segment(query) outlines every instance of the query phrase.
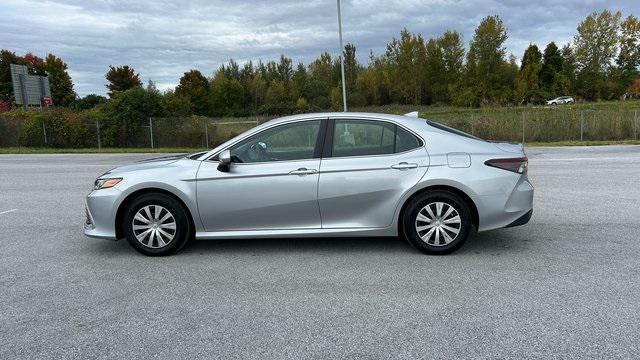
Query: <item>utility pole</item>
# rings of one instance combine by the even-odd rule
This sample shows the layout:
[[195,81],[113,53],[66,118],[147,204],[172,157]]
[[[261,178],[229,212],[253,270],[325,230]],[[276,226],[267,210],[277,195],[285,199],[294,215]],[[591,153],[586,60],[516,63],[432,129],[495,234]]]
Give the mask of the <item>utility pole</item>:
[[343,104],[344,112],[347,112],[346,86],[345,80],[344,57],[344,50],[342,34],[342,30],[341,7],[341,1],[337,0],[338,23],[339,27],[339,32],[340,54],[341,72],[342,82],[342,86]]

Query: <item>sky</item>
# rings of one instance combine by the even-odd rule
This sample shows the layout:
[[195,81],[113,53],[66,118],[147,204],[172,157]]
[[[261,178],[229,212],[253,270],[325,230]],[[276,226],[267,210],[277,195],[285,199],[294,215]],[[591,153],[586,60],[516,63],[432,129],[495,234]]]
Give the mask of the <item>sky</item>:
[[[109,65],[130,65],[138,72],[145,83],[152,79],[160,89],[174,88],[184,72],[195,69],[210,77],[216,69],[231,58],[239,62],[278,59],[281,53],[298,62],[308,63],[325,51],[335,54],[339,53],[336,0],[277,1],[155,0],[126,1],[122,0],[0,0],[0,48],[10,50],[22,55],[29,52],[42,57],[51,52],[66,61],[77,92],[81,97],[90,93],[106,94],[105,75]],[[475,28],[484,16],[496,14],[502,18],[508,30],[509,38],[505,44],[507,51],[519,58],[531,42],[542,48],[552,40],[560,46],[571,41],[578,25],[589,13],[606,9],[622,12],[625,17],[631,13],[640,18],[640,0],[609,1],[593,0],[536,1],[496,0],[463,1],[447,0],[342,0],[343,36],[345,41],[356,45],[358,59],[366,64],[370,50],[377,54],[383,53],[386,44],[404,28],[428,38],[437,36],[449,29],[460,31],[467,47]]]

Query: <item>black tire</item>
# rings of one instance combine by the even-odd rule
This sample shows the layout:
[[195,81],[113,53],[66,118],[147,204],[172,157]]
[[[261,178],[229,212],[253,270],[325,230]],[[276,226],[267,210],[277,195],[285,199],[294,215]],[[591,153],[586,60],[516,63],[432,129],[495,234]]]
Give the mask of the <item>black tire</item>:
[[[122,229],[128,242],[134,249],[143,254],[149,256],[164,256],[174,254],[183,248],[193,236],[193,231],[189,217],[188,211],[175,199],[167,195],[160,193],[149,193],[140,196],[132,201],[129,205],[123,218]],[[146,242],[151,241],[155,248],[144,244],[145,240],[139,241],[134,232],[134,218],[138,212],[148,206],[155,206],[163,207],[165,211],[161,212],[162,216],[170,213],[175,221],[175,229],[164,229],[174,236],[166,245],[162,246],[157,238],[154,240],[149,238]],[[136,220],[136,224],[145,225],[137,220]]]
[[[437,255],[448,254],[456,250],[462,246],[467,239],[472,228],[472,221],[469,208],[465,201],[455,194],[444,190],[435,190],[419,195],[409,203],[404,213],[402,221],[403,234],[410,244],[425,254]],[[431,225],[426,222],[417,222],[418,215],[421,211],[425,214],[424,208],[429,204],[435,216],[436,203],[443,203],[453,208],[458,214],[460,218],[459,228],[457,228],[458,224],[447,224],[447,228],[454,228],[458,229],[457,235],[452,231],[447,230],[447,235],[454,239],[447,244],[443,234],[439,242],[440,246],[436,246],[435,232],[425,240],[420,236],[427,236],[428,229],[418,234],[417,224],[427,225]],[[441,220],[446,220],[455,217],[454,212]],[[445,211],[443,210],[441,216]]]

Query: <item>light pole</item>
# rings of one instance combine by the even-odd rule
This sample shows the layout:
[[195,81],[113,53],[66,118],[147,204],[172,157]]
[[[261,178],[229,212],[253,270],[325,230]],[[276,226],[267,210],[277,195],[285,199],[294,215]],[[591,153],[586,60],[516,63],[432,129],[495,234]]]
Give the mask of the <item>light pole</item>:
[[339,32],[340,54],[341,72],[342,84],[342,88],[343,102],[344,112],[347,112],[346,87],[345,79],[344,58],[344,51],[342,35],[342,31],[341,8],[341,4],[340,0],[337,0],[338,23],[339,27]]

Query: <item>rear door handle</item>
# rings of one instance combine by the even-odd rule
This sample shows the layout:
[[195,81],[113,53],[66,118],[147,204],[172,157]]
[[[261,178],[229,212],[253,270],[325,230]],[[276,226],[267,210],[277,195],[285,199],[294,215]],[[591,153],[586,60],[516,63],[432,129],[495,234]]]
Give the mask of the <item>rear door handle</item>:
[[410,169],[417,168],[418,166],[418,164],[413,163],[401,162],[400,163],[392,165],[391,168],[396,169],[402,170],[405,169]]
[[290,171],[289,174],[296,175],[307,175],[317,173],[317,171],[316,169],[298,168],[300,169]]

